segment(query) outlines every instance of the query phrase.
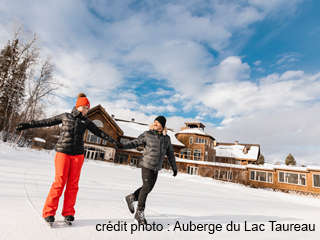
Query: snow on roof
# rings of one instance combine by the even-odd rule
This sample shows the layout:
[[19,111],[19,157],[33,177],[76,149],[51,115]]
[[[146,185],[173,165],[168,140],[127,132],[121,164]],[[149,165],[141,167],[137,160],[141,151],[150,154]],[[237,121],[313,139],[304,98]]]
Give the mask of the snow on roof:
[[320,171],[320,166],[308,165],[306,168],[309,170],[316,170]]
[[179,132],[177,133],[182,134],[187,133],[198,134],[211,136],[207,134],[203,131],[197,128],[192,128],[194,129],[188,129],[182,130]]
[[181,146],[186,146],[178,140],[175,136],[175,133],[173,131],[169,130],[168,129],[167,134],[170,138],[171,139],[171,143],[174,145]]
[[252,159],[257,160],[259,152],[259,147],[257,146],[250,146],[250,148],[246,154],[243,151],[245,147],[244,145],[236,144],[234,145],[219,145],[213,148],[216,150],[216,156],[219,157],[229,157],[243,159]]
[[[138,123],[132,122],[116,121],[116,122],[121,129],[123,130],[124,134],[124,136],[135,138],[136,138],[141,134],[144,132],[149,130],[149,125],[143,125]],[[174,132],[168,129],[167,134],[170,138],[173,145],[182,146],[186,146],[183,144],[179,141],[177,139]]]
[[46,143],[46,141],[44,139],[35,137],[34,140],[38,142],[41,142]]
[[136,138],[145,131],[149,130],[149,126],[147,125],[143,125],[136,123],[132,122],[116,121],[116,122],[121,129],[123,130],[124,134],[124,136],[135,138]]

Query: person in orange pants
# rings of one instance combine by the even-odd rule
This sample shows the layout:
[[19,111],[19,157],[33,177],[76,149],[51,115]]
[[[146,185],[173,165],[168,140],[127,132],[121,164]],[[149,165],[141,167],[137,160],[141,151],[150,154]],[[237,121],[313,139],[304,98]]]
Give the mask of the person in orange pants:
[[50,118],[37,121],[33,120],[27,123],[19,123],[16,128],[19,131],[30,128],[50,126],[62,124],[60,137],[56,145],[55,166],[55,180],[51,188],[45,203],[42,216],[51,226],[54,221],[56,212],[58,207],[59,199],[62,194],[65,187],[64,202],[62,212],[62,216],[65,216],[65,221],[69,223],[74,220],[75,211],[74,207],[76,200],[78,189],[78,184],[82,167],[84,160],[84,144],[83,140],[86,129],[90,130],[94,134],[103,139],[104,139],[113,144],[118,148],[120,144],[107,134],[100,129],[91,121],[86,116],[87,112],[89,111],[90,105],[89,101],[84,93],[79,93],[76,105],[70,113],[64,113]]
[[43,211],[43,217],[54,216],[58,207],[59,199],[62,194],[65,184],[66,186],[64,197],[64,201],[62,213],[62,216],[75,215],[74,207],[78,190],[78,184],[80,176],[81,170],[84,160],[84,155],[74,155],[76,156],[68,155],[63,153],[57,152],[55,156],[55,180],[51,188],[47,198],[45,204]]

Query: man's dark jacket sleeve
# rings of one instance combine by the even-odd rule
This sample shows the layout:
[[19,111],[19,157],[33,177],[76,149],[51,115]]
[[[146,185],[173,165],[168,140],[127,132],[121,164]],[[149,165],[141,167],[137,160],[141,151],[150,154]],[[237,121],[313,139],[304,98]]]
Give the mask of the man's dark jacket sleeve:
[[173,147],[171,143],[171,140],[170,140],[168,148],[167,147],[166,155],[168,159],[170,165],[173,171],[177,171],[177,167],[175,158],[174,153]]
[[142,145],[145,145],[146,141],[145,132],[143,133],[136,139],[132,140],[129,142],[123,144],[123,149],[132,149]]

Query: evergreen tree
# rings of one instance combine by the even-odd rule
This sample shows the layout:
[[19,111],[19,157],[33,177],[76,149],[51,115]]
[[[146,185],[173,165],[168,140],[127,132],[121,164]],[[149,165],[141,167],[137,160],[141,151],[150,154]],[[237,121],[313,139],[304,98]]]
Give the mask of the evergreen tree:
[[294,158],[291,154],[289,154],[286,159],[285,162],[285,163],[288,167],[288,165],[296,166],[296,162]]
[[0,113],[1,120],[0,130],[10,130],[12,117],[19,109],[22,103],[24,95],[25,85],[27,66],[27,61],[21,55],[19,48],[19,41],[20,40],[16,39],[11,42],[9,41],[7,45],[1,50],[0,55],[0,80],[1,84],[0,101]]
[[259,165],[264,165],[265,161],[264,157],[261,153],[257,161],[258,166]]

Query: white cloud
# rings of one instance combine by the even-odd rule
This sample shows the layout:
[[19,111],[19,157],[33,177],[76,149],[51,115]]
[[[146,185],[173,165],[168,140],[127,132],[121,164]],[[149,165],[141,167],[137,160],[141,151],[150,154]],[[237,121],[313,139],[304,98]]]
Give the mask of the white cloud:
[[300,60],[297,58],[301,57],[299,53],[289,52],[276,56],[281,59],[277,60],[276,64],[281,65],[279,64],[283,64],[287,62],[292,62]]
[[260,65],[262,61],[260,60],[258,60],[252,63],[256,66],[259,66]]

